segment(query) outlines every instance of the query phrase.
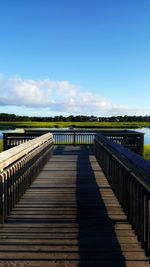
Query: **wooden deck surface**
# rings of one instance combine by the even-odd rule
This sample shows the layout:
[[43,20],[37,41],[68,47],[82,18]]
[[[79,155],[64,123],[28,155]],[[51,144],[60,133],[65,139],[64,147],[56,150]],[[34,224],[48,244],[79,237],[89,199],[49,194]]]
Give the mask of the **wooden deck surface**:
[[89,267],[142,267],[149,266],[149,262],[139,244],[130,225],[127,222],[126,217],[111,189],[105,177],[94,156],[88,147],[84,146],[78,146],[74,147],[70,146],[56,147],[53,157],[46,164],[39,175],[12,212],[5,224],[0,229],[0,267],[19,267],[24,266],[29,267],[34,266],[43,267],[47,266],[68,267],[74,267],[78,266]]

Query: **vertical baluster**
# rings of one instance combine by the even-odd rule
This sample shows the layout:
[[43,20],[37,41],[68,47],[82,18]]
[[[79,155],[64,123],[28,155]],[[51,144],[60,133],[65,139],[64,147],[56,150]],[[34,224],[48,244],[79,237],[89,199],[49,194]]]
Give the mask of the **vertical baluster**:
[[146,255],[148,255],[149,257],[150,253],[150,193],[146,193],[146,200],[145,198],[146,202],[146,240],[145,245]]
[[82,141],[82,137],[80,133],[76,133],[76,144],[79,145],[80,145]]
[[76,134],[74,130],[73,135],[73,144],[76,145]]
[[13,169],[14,168],[10,167],[7,177],[7,210],[6,214],[7,212],[6,216],[7,218],[7,214],[8,216],[11,210],[11,180],[13,173]]
[[4,222],[4,192],[5,194],[4,189],[4,173],[2,174],[0,174],[0,223],[3,224]]
[[64,137],[66,137],[65,140],[66,138],[65,143],[65,144],[69,145],[71,142],[70,137],[71,137],[69,133],[65,134],[67,135],[64,134]]
[[55,145],[59,144],[58,143],[58,136],[59,135],[55,134]]
[[140,201],[140,223],[139,228],[140,230],[139,237],[142,244],[142,247],[146,246],[145,245],[145,240],[146,242],[145,235],[145,228],[146,224],[145,226],[146,221],[145,218],[146,220],[145,216],[146,212],[145,197],[145,192],[144,188],[141,188]]
[[[19,162],[19,163],[16,164],[15,167],[16,170],[14,174],[14,183],[17,179],[17,186],[16,193],[18,197],[15,199],[18,199],[19,200],[23,194],[22,184],[23,182],[22,171],[23,173],[23,160],[22,158]],[[18,176],[17,174],[18,172]]]
[[55,141],[55,145],[57,145],[58,141],[58,137],[56,132],[54,136]]
[[15,176],[17,171],[16,168],[17,163],[13,165],[12,168],[12,174],[10,178],[10,211],[12,210],[16,202],[15,199],[15,195],[16,197],[15,192]]
[[8,183],[7,182],[10,177],[10,169],[9,169],[5,172],[4,173],[4,221],[6,219],[8,214],[7,209],[8,205],[7,207],[8,203],[8,197],[7,199],[8,195]]

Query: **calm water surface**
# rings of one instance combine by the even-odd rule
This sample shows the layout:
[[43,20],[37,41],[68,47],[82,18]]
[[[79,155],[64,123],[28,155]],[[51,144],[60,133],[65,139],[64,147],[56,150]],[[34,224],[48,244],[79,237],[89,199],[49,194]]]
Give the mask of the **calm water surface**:
[[150,144],[150,128],[142,128],[140,129],[135,129],[135,131],[144,133],[144,144]]

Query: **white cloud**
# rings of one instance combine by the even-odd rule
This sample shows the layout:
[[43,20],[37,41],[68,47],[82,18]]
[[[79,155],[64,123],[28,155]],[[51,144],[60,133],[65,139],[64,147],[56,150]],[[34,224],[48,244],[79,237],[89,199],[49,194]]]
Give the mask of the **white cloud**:
[[1,74],[0,77],[0,106],[8,106],[12,105],[20,107],[48,109],[52,112],[63,114],[85,114],[89,115],[93,114],[103,116],[122,115],[149,114],[150,110],[142,108],[123,106],[114,104],[99,95],[89,92],[83,92],[79,86],[72,84],[68,81],[52,81],[48,79],[38,80],[25,80],[18,76],[8,78]]

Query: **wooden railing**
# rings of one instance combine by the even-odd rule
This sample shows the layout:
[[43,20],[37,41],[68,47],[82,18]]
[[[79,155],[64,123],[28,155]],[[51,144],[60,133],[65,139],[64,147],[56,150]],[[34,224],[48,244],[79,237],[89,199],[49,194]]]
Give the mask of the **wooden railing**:
[[137,235],[139,240],[144,248],[145,248],[146,254],[150,255],[150,163],[135,153],[126,149],[122,146],[116,144],[102,135],[100,134],[95,136],[95,140],[94,149],[96,157],[104,172],[113,190],[121,204],[127,216],[128,220],[132,225],[134,230]]
[[42,167],[46,162],[52,152],[53,148],[53,139],[52,134],[47,133],[28,142],[15,147],[1,153],[0,154],[0,223],[4,223],[5,220],[14,206],[16,204],[37,175]]
[[[99,131],[93,130],[52,130],[55,145],[93,145],[94,143],[94,138],[96,133],[101,133],[107,137],[108,139],[112,139],[113,141],[126,147],[132,150],[141,155],[143,154],[144,134],[133,131],[121,130],[123,131],[118,131],[110,130],[112,131],[104,130]],[[27,131],[24,133],[4,133],[4,150],[8,149],[19,144],[23,143],[40,135],[46,132],[47,131],[33,131],[29,130],[31,131]]]

